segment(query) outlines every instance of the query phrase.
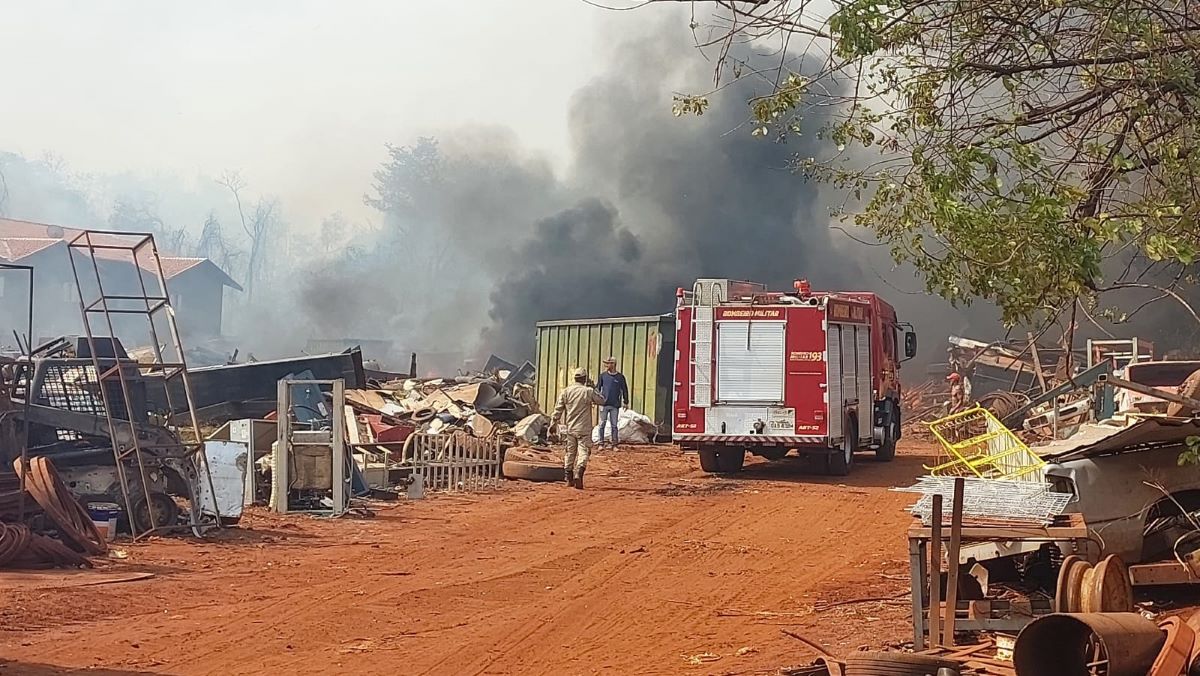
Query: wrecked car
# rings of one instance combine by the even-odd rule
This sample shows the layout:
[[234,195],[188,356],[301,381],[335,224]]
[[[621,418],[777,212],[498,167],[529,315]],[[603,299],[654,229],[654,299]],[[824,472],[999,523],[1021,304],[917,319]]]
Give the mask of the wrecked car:
[[1179,465],[1180,454],[1187,449],[1186,437],[1200,434],[1200,424],[1191,420],[1151,418],[1127,427],[1098,424],[1085,425],[1072,439],[1036,449],[1048,463],[1044,473],[1055,490],[1072,494],[1069,510],[1083,515],[1103,555],[1116,554],[1129,564],[1143,563],[1175,558],[1175,547],[1183,535],[1196,529],[1188,521],[1200,517],[1200,468]]

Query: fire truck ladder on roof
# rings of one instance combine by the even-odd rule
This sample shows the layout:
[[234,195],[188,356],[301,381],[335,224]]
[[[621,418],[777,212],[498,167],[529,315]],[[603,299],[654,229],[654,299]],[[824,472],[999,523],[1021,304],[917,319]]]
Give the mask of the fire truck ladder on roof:
[[[184,354],[158,250],[151,234],[104,231],[83,231],[68,242],[70,261],[79,300],[86,339],[99,394],[102,401],[124,505],[135,539],[152,533],[176,530],[178,526],[167,519],[178,509],[166,494],[152,492],[151,485],[162,482],[162,468],[169,468],[178,473],[188,488],[188,526],[199,537],[207,527],[220,525],[216,496],[197,419]],[[122,358],[117,348],[117,327],[130,328],[130,320],[114,317],[144,316],[152,348],[151,361]],[[147,389],[160,386],[166,406],[162,426],[181,413],[187,423],[165,437],[146,434],[145,423],[150,423],[147,402],[134,388],[143,382]],[[92,321],[99,317],[111,340],[94,335]],[[113,277],[126,274],[124,264],[132,265],[137,285]],[[211,499],[206,511],[202,505],[204,491]],[[159,336],[164,330],[170,342],[161,342]],[[123,294],[111,293],[115,290],[133,289]]]
[[708,407],[712,405],[712,387],[714,319],[715,307],[724,301],[723,287],[719,283],[698,281],[694,287],[692,297],[691,341],[692,345],[690,365],[692,375],[691,382],[691,405],[697,407]]

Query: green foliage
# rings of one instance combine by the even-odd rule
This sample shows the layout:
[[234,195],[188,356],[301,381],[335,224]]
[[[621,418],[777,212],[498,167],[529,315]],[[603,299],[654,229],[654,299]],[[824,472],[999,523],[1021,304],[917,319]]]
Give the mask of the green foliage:
[[[953,3],[863,0],[837,0],[829,18],[808,19],[801,1],[770,0],[749,11],[733,4],[738,21],[725,17],[712,25],[754,25],[758,39],[765,24],[782,34],[825,35],[830,63],[812,78],[793,72],[750,101],[754,135],[782,139],[798,131],[810,106],[836,110],[835,120],[816,132],[831,143],[828,157],[795,159],[797,170],[846,189],[858,202],[854,222],[872,229],[899,262],[912,264],[930,291],[964,305],[982,297],[997,304],[1009,324],[1024,323],[1124,284],[1173,278],[1167,286],[1188,281],[1184,271],[1200,257],[1196,176],[1200,176],[1200,134],[1195,120],[1200,100],[1200,5],[1194,0],[1150,4],[1109,0],[1054,0],[1032,3],[1009,0],[957,0]],[[676,96],[675,114],[702,114],[708,97]],[[728,44],[744,37],[733,31]],[[1115,309],[1109,317],[1127,318]]]
[[673,113],[676,117],[691,114],[698,115],[703,115],[709,104],[708,98],[703,96],[675,95],[673,99]]
[[1192,435],[1187,437],[1185,441],[1186,445],[1186,449],[1181,453],[1178,459],[1178,463],[1180,466],[1200,464],[1200,436],[1196,436]]

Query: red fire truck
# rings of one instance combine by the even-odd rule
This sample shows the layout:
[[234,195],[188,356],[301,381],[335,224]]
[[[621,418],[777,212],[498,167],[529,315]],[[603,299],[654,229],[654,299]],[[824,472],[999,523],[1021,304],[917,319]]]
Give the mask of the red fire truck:
[[855,452],[873,449],[878,460],[891,461],[901,434],[899,364],[915,355],[917,337],[910,324],[899,323],[893,306],[871,292],[813,292],[806,281],[797,281],[793,292],[770,292],[761,284],[720,279],[699,279],[691,291],[678,290],[672,436],[685,451],[698,451],[704,472],[729,473],[741,470],[747,452],[779,460],[791,450],[824,456],[828,473],[845,476],[851,469]]

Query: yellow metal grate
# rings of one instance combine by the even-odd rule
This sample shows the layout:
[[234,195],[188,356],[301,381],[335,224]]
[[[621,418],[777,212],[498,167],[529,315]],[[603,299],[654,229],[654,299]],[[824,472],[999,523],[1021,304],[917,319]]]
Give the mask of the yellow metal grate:
[[934,476],[958,476],[1030,481],[1044,481],[1043,467],[1047,464],[986,409],[976,406],[929,423],[931,430],[940,443],[943,450],[935,466],[925,468]]

